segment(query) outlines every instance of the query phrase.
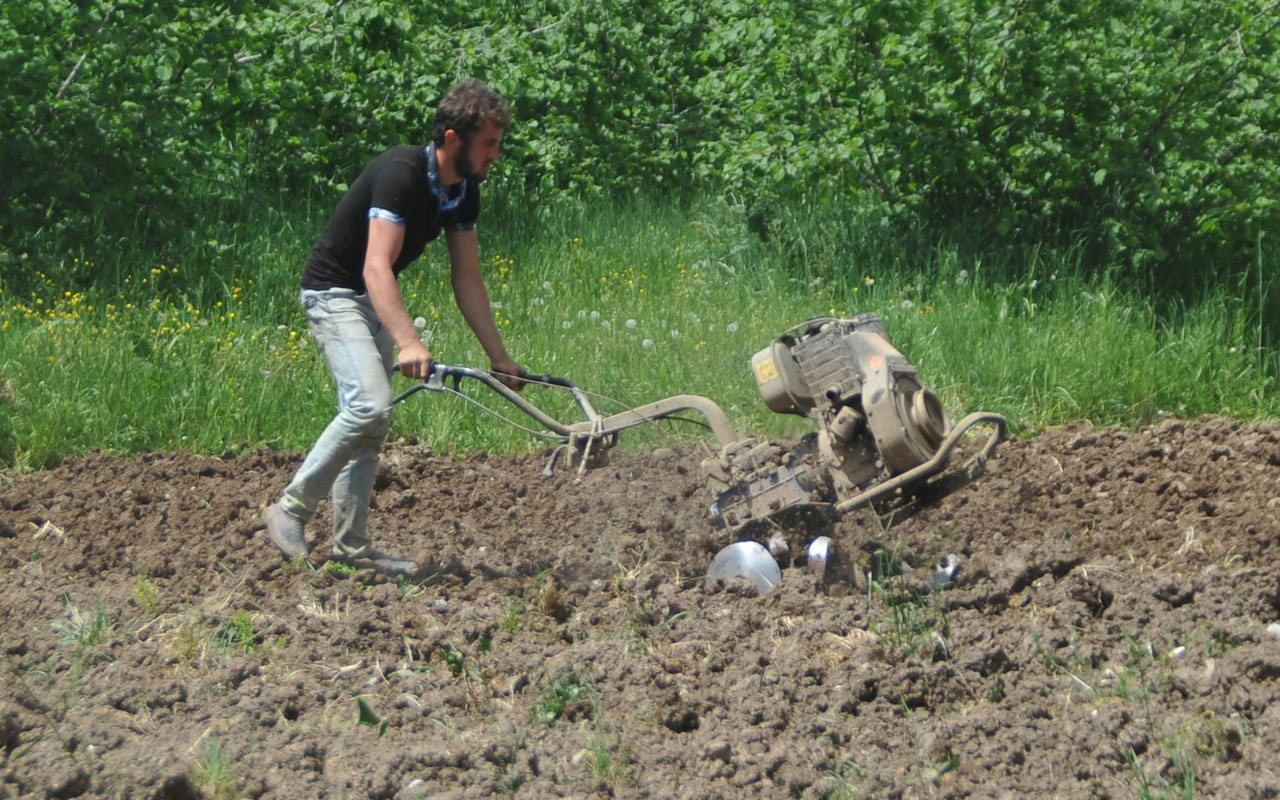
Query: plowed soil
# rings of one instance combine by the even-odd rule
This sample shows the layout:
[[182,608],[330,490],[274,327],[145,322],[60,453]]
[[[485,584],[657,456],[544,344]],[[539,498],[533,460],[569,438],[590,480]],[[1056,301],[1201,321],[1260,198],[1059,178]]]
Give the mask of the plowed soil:
[[[847,515],[830,530],[792,530],[793,553],[820,531],[833,536],[837,555],[823,578],[801,565],[787,566],[778,589],[759,597],[737,584],[710,591],[701,580],[713,555],[731,539],[702,518],[710,500],[694,452],[612,453],[606,466],[542,478],[543,456],[444,458],[408,444],[386,450],[371,522],[382,547],[432,564],[422,585],[327,566],[327,510],[308,528],[314,551],[308,564],[283,564],[259,530],[258,516],[298,464],[298,454],[88,456],[41,473],[0,478],[0,518],[4,680],[0,684],[0,797],[269,798],[548,797],[1280,797],[1280,427],[1206,418],[1129,432],[1074,426],[1002,444],[981,479],[942,498]],[[935,564],[959,557],[953,585],[934,589]]]

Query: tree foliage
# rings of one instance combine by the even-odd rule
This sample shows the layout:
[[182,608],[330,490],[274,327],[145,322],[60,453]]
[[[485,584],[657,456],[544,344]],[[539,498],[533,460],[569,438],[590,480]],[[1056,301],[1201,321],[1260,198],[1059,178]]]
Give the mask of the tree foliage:
[[9,270],[18,251],[40,239],[73,243],[92,219],[99,230],[145,217],[156,234],[192,226],[193,209],[238,202],[267,186],[299,191],[340,189],[362,162],[386,144],[427,139],[434,104],[456,79],[474,74],[505,93],[517,113],[502,169],[532,193],[730,192],[767,222],[772,209],[801,194],[935,226],[963,225],[1017,243],[1056,235],[1082,237],[1104,254],[1143,271],[1196,274],[1208,257],[1223,270],[1241,270],[1262,234],[1280,223],[1280,161],[1274,157],[1280,125],[1280,4],[1272,0],[1144,0],[1025,3],[1014,0],[714,0],[696,5],[672,0],[496,0],[462,6],[296,0],[264,5],[233,0],[193,6],[168,0],[30,0],[0,9],[0,156],[5,166],[0,183],[0,267]]

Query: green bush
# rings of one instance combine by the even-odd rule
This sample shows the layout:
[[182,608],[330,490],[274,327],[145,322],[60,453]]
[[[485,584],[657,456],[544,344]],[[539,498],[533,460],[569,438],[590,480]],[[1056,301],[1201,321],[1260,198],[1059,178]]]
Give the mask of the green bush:
[[[1084,243],[1092,263],[1120,262],[1140,278],[1178,286],[1241,273],[1256,255],[1262,233],[1280,223],[1280,161],[1275,160],[1280,59],[1274,9],[1261,0],[1086,2],[1041,4],[995,1],[716,0],[695,6],[673,0],[534,0],[433,8],[429,15],[387,0],[351,4],[296,0],[268,6],[235,0],[197,7],[166,0],[33,0],[0,10],[0,65],[7,87],[0,99],[0,273],[10,285],[22,280],[21,252],[149,236],[161,249],[191,230],[195,213],[251,213],[264,189],[323,194],[326,206],[368,156],[389,143],[426,140],[434,104],[455,79],[475,74],[504,91],[517,111],[500,180],[537,198],[561,191],[585,194],[724,192],[738,196],[764,234],[787,236],[779,210],[798,197],[847,206],[891,226],[910,222],[939,233],[966,229],[996,241]],[[110,266],[64,268],[81,283],[101,278]]]

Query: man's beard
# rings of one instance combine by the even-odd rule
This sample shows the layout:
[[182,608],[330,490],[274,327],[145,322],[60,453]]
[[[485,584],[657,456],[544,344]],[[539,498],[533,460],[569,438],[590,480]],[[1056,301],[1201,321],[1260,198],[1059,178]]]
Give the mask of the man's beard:
[[475,183],[483,182],[487,178],[487,173],[483,174],[476,173],[474,164],[470,156],[470,140],[464,140],[460,149],[455,159],[455,166],[460,176]]

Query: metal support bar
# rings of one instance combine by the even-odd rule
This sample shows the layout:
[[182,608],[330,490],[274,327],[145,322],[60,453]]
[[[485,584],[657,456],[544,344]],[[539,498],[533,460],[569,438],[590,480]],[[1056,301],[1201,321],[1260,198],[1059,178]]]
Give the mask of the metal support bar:
[[996,431],[992,433],[981,450],[967,461],[961,468],[970,471],[970,477],[976,477],[984,469],[986,461],[1007,432],[1007,423],[1002,415],[989,412],[974,412],[964,418],[941,443],[931,459],[916,467],[891,478],[861,493],[836,504],[834,509],[841,514],[885,496],[903,487],[935,475],[947,467],[952,451],[959,440],[968,430],[979,424],[991,424],[996,426]]
[[394,404],[420,391],[445,391],[445,378],[472,378],[483,383],[537,422],[569,444],[580,448],[587,443],[597,443],[623,430],[658,420],[686,410],[697,411],[704,415],[721,447],[739,439],[721,408],[709,398],[693,395],[678,395],[607,417],[602,417],[595,411],[585,393],[576,385],[566,379],[549,376],[521,376],[534,383],[544,383],[568,389],[586,418],[582,421],[566,424],[554,419],[486,371],[468,367],[434,364],[430,378],[395,397]]
[[693,395],[677,395],[595,421],[581,422],[570,425],[569,430],[575,433],[588,434],[591,438],[614,433],[671,416],[682,411],[691,410],[699,412],[706,417],[713,433],[722,447],[736,441],[741,438],[733,429],[722,409],[709,398]]
[[[410,388],[395,398],[393,403],[398,403],[419,391],[445,391],[444,381],[446,377],[461,378],[472,378],[483,383],[553,433],[567,439],[571,432],[568,426],[554,419],[502,383],[489,372],[475,368],[435,364],[430,377],[425,381]],[[576,385],[566,381],[555,385],[565,385],[570,391],[578,405],[589,418],[599,418],[585,395]]]

